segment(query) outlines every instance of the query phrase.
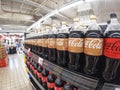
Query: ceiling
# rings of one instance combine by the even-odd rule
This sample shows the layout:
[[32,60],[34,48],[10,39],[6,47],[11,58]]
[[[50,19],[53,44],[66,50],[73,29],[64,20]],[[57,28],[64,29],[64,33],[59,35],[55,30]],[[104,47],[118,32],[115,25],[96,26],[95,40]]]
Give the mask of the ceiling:
[[[34,23],[39,19],[45,15],[49,13],[53,10],[57,8],[61,7],[67,4],[73,2],[78,1],[80,0],[0,0],[0,27],[1,27],[3,32],[25,32],[25,31],[28,27]],[[78,11],[78,7],[72,8],[69,9],[62,12],[60,12],[56,15],[51,17],[52,18],[48,20],[48,24],[50,24],[54,22],[52,21],[59,20],[60,22],[64,20],[68,22],[68,23],[72,22],[72,19],[77,16],[80,16],[81,20],[85,21],[88,16],[89,18],[89,14],[94,13],[97,17],[97,21],[100,23],[107,22],[105,21],[109,20],[109,14],[113,12],[117,13],[119,19],[120,21],[120,9],[119,4],[120,6],[120,1],[118,0],[83,0],[85,1],[89,3],[90,3],[90,9],[83,12]],[[79,6],[79,10],[81,7],[85,9],[84,4],[80,5]]]
[[[0,28],[1,26],[2,30],[11,31],[16,30],[14,31],[19,32],[19,30],[23,30],[24,31],[26,29],[40,18],[50,12],[54,9],[68,2],[73,1],[71,0],[0,0]],[[64,15],[60,14],[62,17],[67,18]]]

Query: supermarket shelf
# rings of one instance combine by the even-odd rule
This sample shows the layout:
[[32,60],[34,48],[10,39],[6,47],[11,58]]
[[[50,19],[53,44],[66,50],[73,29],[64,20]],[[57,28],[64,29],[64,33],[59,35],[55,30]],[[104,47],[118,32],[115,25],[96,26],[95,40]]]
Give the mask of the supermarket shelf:
[[[96,86],[97,86],[98,80],[92,79],[79,74],[77,74],[61,67],[57,65],[46,60],[43,60],[42,66],[48,70],[49,71],[50,71],[64,80],[80,88],[82,88],[82,90],[95,90]],[[37,55],[33,53],[32,52],[32,56],[31,59],[39,63],[39,58],[41,58]],[[26,53],[27,53],[25,49],[24,51]]]
[[43,87],[36,79],[28,69],[28,71],[34,81],[41,90],[45,90]]
[[[52,72],[56,75],[60,77],[64,80],[76,86],[77,87],[82,89],[83,90],[95,90],[98,85],[99,81],[100,80],[90,78],[83,75],[78,74],[70,71],[57,65],[46,60],[43,60],[42,66],[48,70]],[[120,85],[117,85],[108,83],[104,83],[103,88],[102,86],[102,90],[120,90]],[[41,58],[37,55],[31,52],[32,56],[30,57],[28,55],[28,58],[32,58],[31,59],[39,63],[39,58]],[[27,53],[26,51],[28,50],[24,50],[24,53],[28,54]]]
[[102,89],[103,90],[120,90],[120,85],[117,85],[108,83],[104,83],[104,85]]

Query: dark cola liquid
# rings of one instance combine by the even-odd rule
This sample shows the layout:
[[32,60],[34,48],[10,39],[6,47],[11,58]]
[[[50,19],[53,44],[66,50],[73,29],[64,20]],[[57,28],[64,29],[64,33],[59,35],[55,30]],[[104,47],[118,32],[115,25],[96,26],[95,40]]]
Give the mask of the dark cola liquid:
[[[119,62],[120,58],[120,31],[110,31],[106,33],[105,39],[104,54],[106,58],[105,69],[103,73],[103,76],[106,81],[110,81],[116,78],[118,77],[116,77],[118,73],[120,74],[118,71],[118,68],[120,68],[119,66],[120,64],[120,60]],[[118,78],[117,80],[119,80]]]
[[[35,53],[35,43],[32,43],[32,52]],[[32,39],[34,42],[35,38],[35,37],[33,37]]]
[[47,43],[48,35],[45,35],[41,38],[45,41],[43,41],[42,53],[42,57],[47,60],[48,60],[48,48]]
[[[34,47],[33,42],[30,46],[31,53],[32,52],[34,52]],[[33,40],[33,38],[30,39]]]
[[[36,43],[37,42],[33,43],[33,52],[36,53],[36,44],[35,46]],[[33,39],[35,42],[36,37],[34,37]]]
[[[27,49],[28,48],[28,44],[26,43],[24,43],[24,47]],[[25,39],[26,42],[28,39]]]
[[[41,58],[42,57],[42,43],[41,44],[39,45],[38,46],[38,54]],[[39,35],[38,40],[39,43],[43,41],[42,40],[42,36],[40,36]]]
[[37,40],[35,46],[35,54],[39,55],[38,54],[38,43],[37,45],[38,40],[38,36],[37,35],[36,40]]
[[[84,70],[86,74],[88,74],[88,75],[96,75],[97,72],[101,72],[99,71],[98,67],[100,67],[101,64],[99,63],[101,59],[102,55],[99,56],[96,56],[96,55],[89,55],[89,54],[85,54],[85,61],[86,63],[85,63],[85,67]],[[91,30],[86,32],[86,34],[85,34],[85,38],[93,38],[91,39],[92,40],[92,39],[99,39],[99,38],[103,38],[103,33],[101,31],[97,31],[97,30]],[[88,51],[88,52],[91,52],[92,50]],[[85,49],[84,49],[84,53],[85,53]],[[94,45],[91,45],[91,46],[94,46]],[[95,52],[95,53],[97,53]],[[84,48],[85,48],[85,47]],[[102,68],[102,67],[101,68]]]
[[49,61],[56,63],[57,61],[57,54],[56,43],[56,39],[57,35],[55,34],[51,34],[53,35],[49,35],[49,41],[48,45],[49,43],[48,48],[48,56],[49,58],[48,57]]
[[[80,72],[83,68],[84,62],[83,64],[84,60],[83,54],[84,56],[83,51],[83,41],[84,36],[83,32],[79,31],[71,31],[69,37],[70,38],[72,38],[72,41],[68,43],[72,45],[72,50],[75,48],[76,51],[78,48],[78,52],[74,51],[72,53],[69,49],[68,47],[69,55],[69,68],[73,70],[76,70],[81,69]],[[82,48],[82,51],[79,50],[79,48]],[[82,44],[82,46],[79,45]],[[81,40],[82,40],[82,42],[80,41]],[[83,38],[81,39],[79,38]]]
[[[61,33],[57,35],[57,64],[64,67],[67,67],[69,61],[68,52],[68,46],[67,47],[68,44],[68,34],[66,33]],[[66,43],[67,45],[63,45]],[[64,49],[61,48],[64,47]],[[59,40],[58,41],[58,39],[59,39]],[[59,44],[59,45],[58,46],[58,44]],[[58,50],[58,48],[59,48],[59,49]]]
[[47,80],[47,84],[48,90],[54,90],[54,86],[55,84],[54,83],[56,79],[56,76],[54,74],[50,74],[49,76],[48,74]]

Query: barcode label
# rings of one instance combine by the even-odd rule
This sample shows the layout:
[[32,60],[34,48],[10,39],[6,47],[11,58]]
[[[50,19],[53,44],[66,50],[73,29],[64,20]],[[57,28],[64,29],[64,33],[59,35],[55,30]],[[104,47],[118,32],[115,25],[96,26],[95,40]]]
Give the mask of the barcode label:
[[38,62],[41,66],[43,63],[43,58],[39,57]]

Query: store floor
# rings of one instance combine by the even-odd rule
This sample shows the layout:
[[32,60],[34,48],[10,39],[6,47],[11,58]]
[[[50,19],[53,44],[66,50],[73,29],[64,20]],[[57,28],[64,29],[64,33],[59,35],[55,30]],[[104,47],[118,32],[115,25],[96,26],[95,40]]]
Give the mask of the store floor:
[[29,80],[28,77],[27,73],[25,71],[25,65],[23,59],[23,54],[18,54],[20,55],[16,54],[12,54],[14,55],[9,55],[9,59],[8,66],[3,68],[0,68],[0,90],[33,90]]

